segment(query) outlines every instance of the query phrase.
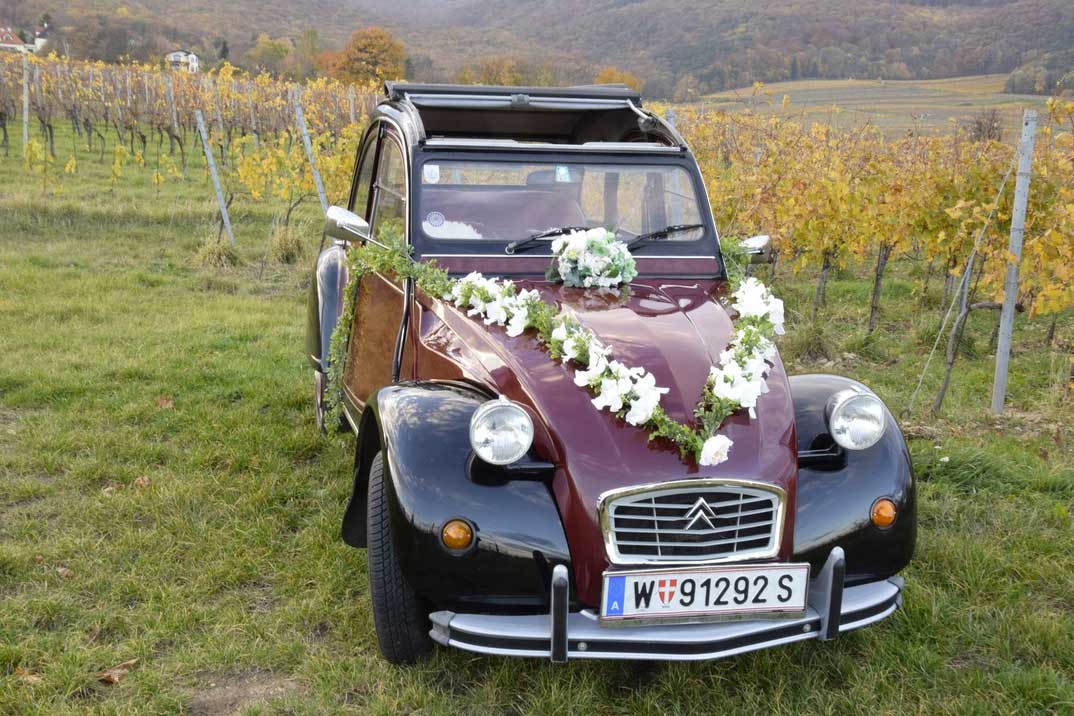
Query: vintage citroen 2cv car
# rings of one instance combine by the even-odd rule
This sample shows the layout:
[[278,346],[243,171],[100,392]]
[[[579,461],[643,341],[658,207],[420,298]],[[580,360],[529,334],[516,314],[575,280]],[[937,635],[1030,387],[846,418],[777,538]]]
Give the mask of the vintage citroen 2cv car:
[[[314,371],[318,421],[324,425],[326,393],[341,395],[343,425],[356,435],[352,496],[341,523],[344,542],[367,550],[373,621],[382,652],[391,663],[413,662],[438,643],[476,652],[549,658],[710,659],[808,639],[826,640],[885,618],[897,609],[916,535],[915,489],[910,458],[899,428],[879,399],[859,382],[832,375],[787,375],[773,345],[765,337],[742,338],[748,300],[732,291],[702,176],[690,151],[674,128],[643,108],[639,94],[619,86],[555,88],[473,87],[389,83],[359,149],[347,206],[330,209],[311,287],[307,352]],[[348,275],[348,256],[369,246],[403,245],[416,266],[435,262],[454,283],[450,293],[430,293],[408,273],[377,270]],[[551,306],[555,327],[506,326],[493,301],[474,286],[509,286],[514,305]],[[628,257],[631,265],[606,282],[569,280],[549,267],[570,254],[581,268],[607,265],[581,239],[596,230],[604,256]],[[718,369],[749,343],[754,350],[754,397],[721,402]],[[731,407],[700,451],[682,449],[700,429],[703,402]],[[563,344],[569,328],[589,343],[588,373],[569,363],[575,347]],[[331,387],[330,340],[339,322],[345,337]],[[771,313],[750,325],[777,325],[774,301]]]

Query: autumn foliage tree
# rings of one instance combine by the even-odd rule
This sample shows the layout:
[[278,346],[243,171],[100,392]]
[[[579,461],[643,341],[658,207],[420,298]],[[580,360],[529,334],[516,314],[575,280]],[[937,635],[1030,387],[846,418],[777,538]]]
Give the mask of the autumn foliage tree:
[[482,57],[472,64],[462,67],[455,75],[455,81],[461,84],[470,84],[516,86],[522,85],[549,86],[560,83],[562,79],[552,65],[545,63],[533,62],[506,55],[493,55]]
[[362,83],[404,78],[406,55],[404,46],[385,29],[378,27],[367,27],[354,32],[343,49],[335,53],[325,53],[321,55],[321,65],[333,77],[345,82]]
[[644,84],[636,75],[613,66],[605,66],[598,71],[594,78],[594,82],[598,84],[622,84],[639,92],[643,88]]

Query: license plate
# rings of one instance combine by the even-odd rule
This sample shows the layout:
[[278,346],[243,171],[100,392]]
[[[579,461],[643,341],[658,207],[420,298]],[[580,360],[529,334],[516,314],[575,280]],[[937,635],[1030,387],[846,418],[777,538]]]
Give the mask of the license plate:
[[809,578],[809,564],[769,564],[694,568],[605,572],[600,620],[609,622],[634,620],[683,622],[698,621],[716,621],[723,617],[739,617],[743,615],[801,615],[805,611]]

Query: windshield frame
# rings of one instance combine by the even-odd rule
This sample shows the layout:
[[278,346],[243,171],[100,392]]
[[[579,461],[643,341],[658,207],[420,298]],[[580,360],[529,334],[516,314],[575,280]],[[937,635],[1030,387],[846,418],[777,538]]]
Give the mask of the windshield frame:
[[719,237],[714,224],[706,190],[695,160],[689,152],[650,154],[641,153],[555,152],[513,151],[421,150],[415,148],[412,165],[411,180],[410,225],[412,229],[411,241],[415,257],[426,256],[438,258],[453,257],[502,256],[551,257],[551,238],[516,254],[505,254],[504,249],[512,241],[526,238],[522,231],[516,238],[482,240],[429,238],[421,229],[421,179],[425,162],[471,161],[477,163],[592,164],[641,166],[646,165],[675,167],[684,170],[692,185],[704,230],[701,236],[692,240],[654,240],[638,245],[634,250],[636,258],[650,257],[716,258],[722,268],[723,263],[719,248]]

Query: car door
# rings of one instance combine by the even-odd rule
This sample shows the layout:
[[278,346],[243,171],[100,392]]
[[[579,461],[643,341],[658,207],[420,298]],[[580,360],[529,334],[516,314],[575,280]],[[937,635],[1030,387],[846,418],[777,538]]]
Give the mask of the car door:
[[[401,281],[379,274],[368,274],[358,279],[354,319],[344,376],[344,386],[351,401],[361,408],[373,392],[383,386],[392,383],[396,344],[403,318],[404,293]],[[406,240],[407,205],[407,166],[402,145],[394,131],[382,124],[378,142],[369,201],[369,220],[372,238],[382,243],[398,243]],[[351,198],[353,207],[362,200],[362,188],[359,184]]]
[[[347,250],[348,242],[335,241],[329,244],[323,234],[308,306],[308,319],[311,329],[307,333],[307,349],[315,371],[322,372],[326,370],[326,362],[330,353],[330,341],[339,317],[343,314],[344,289],[348,281],[347,269],[341,253]],[[369,221],[369,205],[378,144],[377,128],[374,127],[363,140],[358,153],[347,208]]]

